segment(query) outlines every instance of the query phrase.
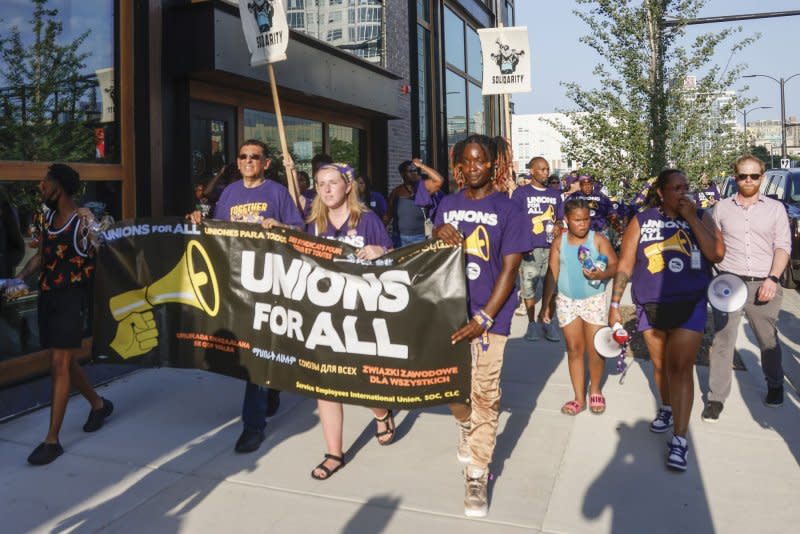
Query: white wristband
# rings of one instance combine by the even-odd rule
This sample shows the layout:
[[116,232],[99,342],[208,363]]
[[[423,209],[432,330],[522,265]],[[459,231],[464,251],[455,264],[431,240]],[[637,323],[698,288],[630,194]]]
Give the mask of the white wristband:
[[620,307],[620,303],[618,302],[611,302],[610,305],[611,309],[612,308],[618,309]]

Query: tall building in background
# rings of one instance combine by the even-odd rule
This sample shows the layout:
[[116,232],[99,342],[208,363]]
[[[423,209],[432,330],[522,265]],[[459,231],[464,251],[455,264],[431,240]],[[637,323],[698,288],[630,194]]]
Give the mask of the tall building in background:
[[525,172],[529,161],[532,157],[541,156],[548,160],[552,173],[563,174],[578,168],[578,162],[570,161],[561,149],[565,139],[549,122],[554,121],[569,126],[571,122],[568,116],[562,113],[512,115],[512,138],[515,168],[517,172]]

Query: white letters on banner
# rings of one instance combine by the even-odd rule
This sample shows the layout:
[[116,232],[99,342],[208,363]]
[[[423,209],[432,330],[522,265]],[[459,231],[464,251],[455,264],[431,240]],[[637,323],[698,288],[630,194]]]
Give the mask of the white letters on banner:
[[289,30],[286,18],[283,0],[239,0],[239,9],[242,26],[246,42],[251,55],[250,64],[255,66],[287,60],[286,51],[288,44]]
[[483,95],[505,94],[531,91],[531,58],[527,27],[505,27],[501,28],[478,29],[478,33],[481,43],[483,66]]

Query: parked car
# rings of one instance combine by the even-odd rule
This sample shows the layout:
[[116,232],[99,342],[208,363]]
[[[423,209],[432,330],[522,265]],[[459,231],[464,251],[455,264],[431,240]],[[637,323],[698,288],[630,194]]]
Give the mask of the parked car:
[[[760,193],[771,198],[781,201],[786,208],[789,219],[792,242],[792,248],[790,262],[782,277],[782,285],[786,288],[795,288],[800,278],[800,167],[790,169],[775,169],[767,170],[763,181],[760,187]],[[725,179],[721,188],[721,198],[727,198],[738,191],[735,180],[732,176]]]

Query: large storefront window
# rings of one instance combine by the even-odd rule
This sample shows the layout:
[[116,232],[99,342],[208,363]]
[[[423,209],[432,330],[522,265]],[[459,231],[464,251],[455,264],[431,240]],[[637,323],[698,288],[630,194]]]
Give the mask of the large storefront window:
[[[294,160],[296,169],[311,173],[311,160],[314,155],[323,151],[323,134],[322,123],[290,116],[283,116],[288,148]],[[244,109],[244,139],[259,139],[267,144],[271,156],[277,160],[281,154],[281,148],[276,115],[272,113],[249,109]]]
[[47,0],[38,4],[31,1],[3,2],[0,20],[0,160],[88,162],[119,163],[117,107],[115,84],[115,0]]
[[290,28],[307,34],[372,63],[383,64],[383,45],[384,23],[383,0],[288,0],[286,7],[288,24]]
[[481,93],[482,75],[482,65],[480,43],[476,30],[461,17],[446,6],[444,19],[446,72],[445,78],[448,144],[451,148],[454,144],[472,134],[481,134],[486,132],[485,100]]

